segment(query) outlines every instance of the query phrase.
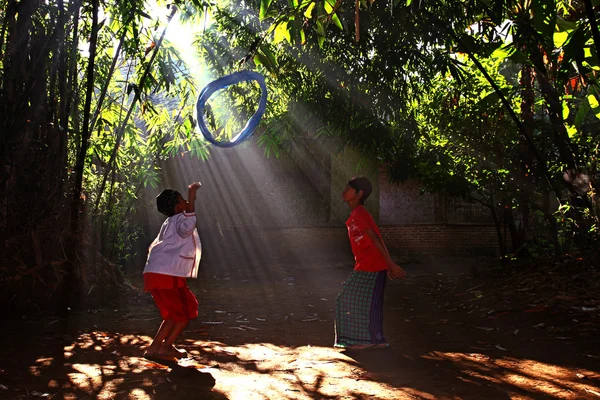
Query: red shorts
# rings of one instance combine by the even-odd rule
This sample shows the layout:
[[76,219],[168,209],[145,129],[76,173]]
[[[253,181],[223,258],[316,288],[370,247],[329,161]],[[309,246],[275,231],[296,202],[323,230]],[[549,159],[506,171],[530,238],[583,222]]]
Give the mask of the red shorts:
[[198,317],[198,301],[194,295],[186,285],[175,289],[150,289],[149,291],[153,297],[163,320],[173,320],[176,322],[184,322]]

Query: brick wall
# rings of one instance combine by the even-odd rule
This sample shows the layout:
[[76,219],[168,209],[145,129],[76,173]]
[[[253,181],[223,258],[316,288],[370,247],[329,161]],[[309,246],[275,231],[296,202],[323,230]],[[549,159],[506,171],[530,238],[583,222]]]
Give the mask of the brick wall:
[[[353,260],[345,226],[302,227],[254,227],[233,228],[223,229],[217,232],[209,230],[200,230],[204,253],[203,258],[212,259],[218,263],[226,259],[243,260],[250,263],[267,262],[288,262],[295,260],[302,262],[333,260]],[[410,253],[459,254],[469,253],[474,254],[495,254],[497,246],[496,232],[493,226],[481,225],[417,224],[411,225],[385,225],[380,227],[385,242],[390,251]]]
[[385,225],[380,227],[383,238],[388,248],[412,252],[459,253],[469,252],[474,253],[495,253],[498,246],[496,231],[494,225],[462,225],[440,224],[414,224],[412,225]]
[[436,204],[434,195],[428,194],[423,194],[420,192],[421,186],[417,181],[409,180],[401,184],[394,184],[390,183],[387,176],[380,172],[379,184],[380,188],[380,209],[379,222],[382,224],[397,225],[412,224],[428,224],[437,222],[435,216],[435,210]]

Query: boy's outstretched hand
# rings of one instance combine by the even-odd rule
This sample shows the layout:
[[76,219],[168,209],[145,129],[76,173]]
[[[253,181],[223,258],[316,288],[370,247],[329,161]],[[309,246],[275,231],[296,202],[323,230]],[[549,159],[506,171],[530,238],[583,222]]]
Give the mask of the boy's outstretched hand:
[[195,212],[195,207],[196,191],[201,187],[201,183],[199,182],[194,182],[188,185],[188,200],[186,210],[188,213]]
[[197,189],[201,187],[201,183],[199,182],[192,182],[188,187],[189,190],[193,190],[194,191],[199,190]]
[[405,270],[395,263],[393,262],[392,262],[388,264],[388,278],[393,280],[394,279],[403,279],[407,276]]

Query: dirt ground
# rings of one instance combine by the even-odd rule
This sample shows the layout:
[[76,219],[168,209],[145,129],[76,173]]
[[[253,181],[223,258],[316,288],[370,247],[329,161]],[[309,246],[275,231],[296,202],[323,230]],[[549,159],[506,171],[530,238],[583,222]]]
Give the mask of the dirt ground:
[[293,263],[276,262],[203,267],[200,278],[189,285],[200,300],[200,317],[191,323],[178,344],[194,356],[193,369],[167,368],[140,357],[161,321],[149,294],[139,292],[139,274],[128,275],[131,286],[121,295],[119,308],[73,312],[69,318],[41,317],[2,322],[0,358],[0,399],[309,399],[575,399],[600,398],[600,354],[598,294],[564,292],[546,284],[551,276],[533,271],[514,276],[479,260],[464,258],[425,258],[406,264],[407,280],[388,282],[385,303],[385,331],[389,349],[352,352],[332,348],[334,300],[352,265],[346,260],[324,259]]

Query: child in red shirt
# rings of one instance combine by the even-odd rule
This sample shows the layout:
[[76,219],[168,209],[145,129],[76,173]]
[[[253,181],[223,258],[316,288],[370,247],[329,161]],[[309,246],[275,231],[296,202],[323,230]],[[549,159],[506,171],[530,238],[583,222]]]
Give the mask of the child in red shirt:
[[353,253],[355,257],[355,268],[346,281],[342,290],[336,300],[335,331],[335,347],[358,349],[387,346],[383,333],[383,295],[387,278],[405,278],[406,272],[392,260],[384,244],[379,230],[371,215],[363,206],[365,201],[372,192],[372,186],[369,180],[363,177],[355,177],[348,182],[342,194],[342,198],[351,207],[351,212],[346,224]]
[[187,353],[183,350],[177,349],[173,344],[190,320],[198,317],[198,301],[186,284],[186,278],[196,278],[201,254],[201,245],[196,227],[195,202],[196,192],[201,185],[198,181],[188,186],[188,202],[176,191],[167,188],[157,198],[157,209],[168,217],[164,222],[157,237],[150,246],[148,257],[144,271],[144,290],[150,292],[159,310],[163,320],[157,332],[153,341],[144,354],[146,358],[170,359],[187,357]]

